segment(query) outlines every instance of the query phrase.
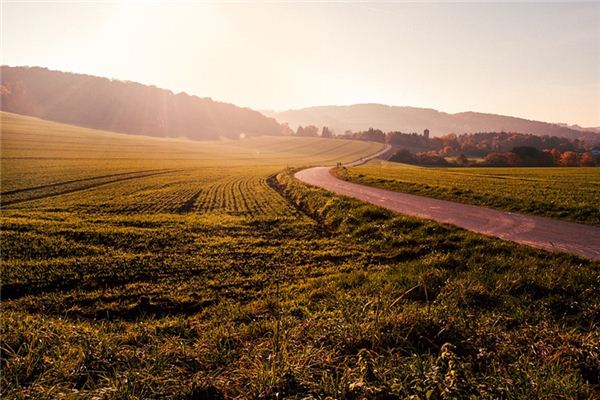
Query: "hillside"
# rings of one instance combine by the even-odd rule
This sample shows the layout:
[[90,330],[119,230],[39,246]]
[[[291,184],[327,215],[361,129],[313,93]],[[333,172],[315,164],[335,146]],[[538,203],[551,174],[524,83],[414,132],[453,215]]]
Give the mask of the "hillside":
[[253,137],[242,140],[194,141],[185,139],[163,138],[123,134],[80,127],[0,111],[2,157],[0,158],[2,198],[3,205],[13,200],[12,195],[19,196],[60,183],[79,184],[99,175],[99,170],[110,176],[132,171],[166,169],[179,171],[183,168],[197,169],[206,168],[222,171],[226,168],[248,169],[251,165],[256,171],[266,168],[270,174],[292,165],[333,165],[339,161],[351,161],[376,152],[382,148],[382,144],[345,140],[276,136]]
[[277,122],[253,110],[190,95],[183,93],[175,94],[168,90],[132,82],[119,81],[87,75],[61,72],[35,67],[15,67],[1,66],[1,110],[92,128],[131,134],[138,134],[160,137],[183,137],[199,140],[216,139],[220,137],[238,138],[242,132],[247,136],[268,135],[279,135],[282,129]]
[[427,127],[433,136],[438,136],[448,133],[467,133],[497,131],[505,131],[564,137],[572,139],[577,138],[592,141],[600,141],[600,135],[594,132],[573,129],[555,124],[500,115],[471,112],[451,114],[431,109],[408,107],[391,106],[379,104],[358,104],[347,106],[321,106],[280,112],[262,111],[265,115],[275,118],[280,122],[287,122],[294,129],[299,125],[305,126],[311,124],[333,128],[336,133],[343,133],[347,130],[356,131],[365,130],[371,127],[387,131],[421,132]]

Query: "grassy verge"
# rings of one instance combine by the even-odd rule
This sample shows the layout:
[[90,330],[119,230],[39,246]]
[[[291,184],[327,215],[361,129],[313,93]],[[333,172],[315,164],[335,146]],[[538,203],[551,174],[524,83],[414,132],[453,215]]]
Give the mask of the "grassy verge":
[[380,161],[373,161],[365,165],[349,168],[336,168],[333,173],[341,179],[390,190],[511,211],[567,220],[591,225],[600,226],[600,168],[456,168],[427,168]]

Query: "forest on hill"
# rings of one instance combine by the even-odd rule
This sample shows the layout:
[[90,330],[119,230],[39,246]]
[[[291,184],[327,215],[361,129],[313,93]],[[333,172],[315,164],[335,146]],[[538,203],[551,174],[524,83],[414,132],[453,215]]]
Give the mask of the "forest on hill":
[[124,133],[163,137],[184,137],[197,140],[208,140],[221,138],[239,138],[240,136],[281,135],[282,127],[274,119],[265,117],[257,111],[182,93],[176,94],[168,90],[133,82],[115,80],[87,75],[55,71],[37,67],[17,67],[1,66],[1,110],[80,126]]
[[[457,135],[449,134],[437,137],[430,137],[427,129],[422,135],[416,133],[386,132],[371,128],[365,131],[349,133],[342,137],[390,144],[397,150],[389,160],[411,164],[434,166],[446,166],[452,164],[463,166],[473,165],[498,166],[532,166],[591,166],[600,165],[600,140],[596,142],[588,142],[577,139],[572,140],[562,137],[544,135],[540,136],[510,132],[481,132]],[[484,158],[481,162],[471,162],[466,157]],[[448,162],[447,157],[456,157],[452,162]],[[329,132],[328,127],[323,130]]]

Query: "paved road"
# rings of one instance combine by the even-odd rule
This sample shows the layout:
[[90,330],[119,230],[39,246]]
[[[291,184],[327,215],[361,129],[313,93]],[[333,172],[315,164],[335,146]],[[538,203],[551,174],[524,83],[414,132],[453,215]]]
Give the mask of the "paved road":
[[[338,194],[352,197],[404,214],[433,220],[458,226],[468,230],[550,251],[572,253],[583,257],[600,260],[600,228],[541,217],[531,216],[507,212],[486,208],[374,188],[341,180],[330,174],[331,167],[315,167],[296,172],[295,177],[306,183],[317,186]],[[378,156],[373,154],[369,159]]]

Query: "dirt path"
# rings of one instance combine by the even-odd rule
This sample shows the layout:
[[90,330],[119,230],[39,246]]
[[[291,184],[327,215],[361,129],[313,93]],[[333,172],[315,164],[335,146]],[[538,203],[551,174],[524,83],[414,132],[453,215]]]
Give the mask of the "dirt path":
[[471,231],[555,252],[565,252],[592,259],[600,260],[600,228],[596,227],[546,218],[513,213],[486,208],[402,193],[357,184],[341,180],[330,174],[331,167],[316,167],[300,171],[295,174],[296,178],[308,184],[320,187],[335,193],[351,197],[404,214],[433,220],[458,226]]

